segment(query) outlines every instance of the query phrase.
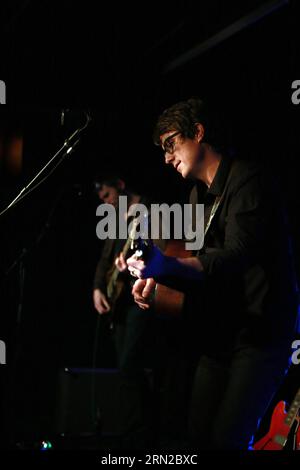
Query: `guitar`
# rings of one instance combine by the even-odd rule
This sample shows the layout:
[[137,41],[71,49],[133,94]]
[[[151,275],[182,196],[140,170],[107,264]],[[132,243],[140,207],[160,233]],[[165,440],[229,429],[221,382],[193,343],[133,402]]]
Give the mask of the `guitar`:
[[[158,315],[174,317],[179,317],[182,311],[185,294],[181,291],[166,286],[161,284],[157,283],[151,301],[155,313]],[[185,249],[185,240],[169,240],[166,244],[163,253],[167,256],[186,258],[187,257],[192,256],[192,251]],[[151,253],[151,248],[154,243],[150,240],[138,240],[135,244],[136,254],[146,262]]]
[[280,401],[276,406],[273,412],[269,432],[257,442],[253,446],[254,450],[283,450],[286,444],[288,438],[291,432],[291,428],[295,425],[293,432],[294,432],[293,450],[300,450],[300,418],[299,414],[300,406],[300,389],[299,389],[290,407],[288,412],[286,412],[286,404],[284,401]]
[[[106,296],[108,300],[110,307],[110,314],[111,326],[116,313],[116,308],[118,300],[123,292],[125,288],[124,274],[118,270],[115,264],[115,259],[106,276]],[[131,229],[128,238],[125,243],[121,252],[126,260],[126,258],[129,250],[134,250],[134,243],[137,227],[139,223],[139,219],[133,219]]]

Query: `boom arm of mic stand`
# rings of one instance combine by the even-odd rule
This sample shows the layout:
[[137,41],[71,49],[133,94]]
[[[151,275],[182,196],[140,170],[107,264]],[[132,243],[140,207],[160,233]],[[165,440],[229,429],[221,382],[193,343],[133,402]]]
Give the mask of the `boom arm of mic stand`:
[[63,155],[63,158],[68,154],[72,152],[75,146],[80,142],[78,138],[75,143],[70,146],[71,141],[73,140],[75,136],[79,135],[83,129],[87,127],[91,117],[87,116],[87,121],[84,127],[76,129],[65,141],[64,143],[55,154],[37,174],[19,193],[14,200],[0,213],[0,217],[2,215],[17,203],[21,199],[27,195],[22,193],[28,190],[39,177],[48,167],[60,154],[66,147],[70,147],[66,151],[66,155]]
[[58,166],[58,165],[62,163],[66,156],[73,152],[76,146],[80,141],[80,139],[77,139],[64,153],[56,164],[45,177],[40,180],[37,184],[29,189],[25,194],[21,195],[15,203],[15,204],[19,202],[28,195],[35,189],[39,186],[55,171]]

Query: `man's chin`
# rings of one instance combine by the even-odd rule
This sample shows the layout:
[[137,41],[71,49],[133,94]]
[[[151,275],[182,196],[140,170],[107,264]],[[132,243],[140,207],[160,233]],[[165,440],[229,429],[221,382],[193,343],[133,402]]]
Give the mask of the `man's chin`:
[[190,176],[191,178],[191,172],[187,169],[182,169],[182,171],[180,171],[181,176],[185,179],[189,178]]

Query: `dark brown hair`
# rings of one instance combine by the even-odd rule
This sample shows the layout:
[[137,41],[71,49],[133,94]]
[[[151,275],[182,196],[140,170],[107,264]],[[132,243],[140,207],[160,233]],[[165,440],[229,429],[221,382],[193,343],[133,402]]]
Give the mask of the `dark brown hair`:
[[196,131],[196,124],[199,123],[203,124],[205,134],[203,139],[211,145],[217,145],[217,140],[215,134],[215,129],[212,121],[212,117],[208,112],[207,107],[201,99],[197,97],[193,97],[187,100],[179,102],[166,109],[159,117],[154,130],[153,137],[154,143],[157,145],[161,145],[160,136],[167,132],[174,131],[180,131],[183,137],[194,138]]
[[120,180],[124,181],[123,180],[123,178],[118,175],[111,173],[108,173],[97,176],[94,181],[94,188],[97,193],[102,189],[104,185],[112,187],[119,189],[120,185]]

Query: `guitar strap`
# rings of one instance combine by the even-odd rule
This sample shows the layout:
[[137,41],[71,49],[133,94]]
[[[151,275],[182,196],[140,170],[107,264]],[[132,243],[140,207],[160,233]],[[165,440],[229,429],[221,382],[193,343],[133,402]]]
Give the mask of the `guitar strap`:
[[229,184],[233,171],[233,167],[234,163],[232,163],[226,182],[222,193],[221,196],[216,196],[216,197],[213,204],[204,232],[204,239],[209,229],[222,200],[223,200]]
[[222,198],[222,196],[217,196],[215,199],[214,203],[211,210],[207,223],[205,229],[204,233],[204,237],[205,237],[207,233],[212,221],[219,206]]

